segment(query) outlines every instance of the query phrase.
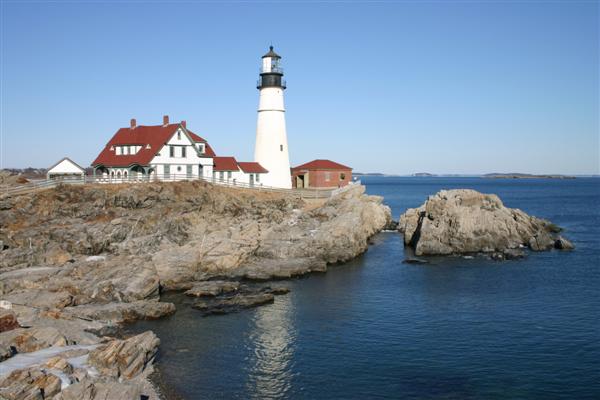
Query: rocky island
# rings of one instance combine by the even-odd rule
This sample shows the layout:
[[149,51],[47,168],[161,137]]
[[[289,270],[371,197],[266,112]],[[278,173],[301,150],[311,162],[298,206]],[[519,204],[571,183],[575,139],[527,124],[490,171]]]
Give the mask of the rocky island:
[[534,251],[540,251],[552,249],[572,249],[573,245],[566,239],[559,235],[561,229],[549,221],[531,216],[520,210],[505,207],[497,195],[483,194],[473,190],[463,189],[443,190],[432,196],[419,208],[409,209],[400,217],[398,228],[404,235],[404,245],[413,248],[416,255],[447,255],[454,254],[487,253],[497,259],[521,257],[525,255],[523,249],[528,248]]
[[160,293],[169,290],[185,290],[187,295],[198,299],[193,308],[204,314],[221,313],[271,302],[274,296],[286,293],[286,288],[269,280],[326,271],[328,264],[349,260],[367,249],[369,238],[391,222],[390,208],[382,204],[382,197],[364,195],[364,186],[354,185],[329,199],[310,201],[286,194],[241,190],[214,186],[200,181],[122,185],[99,185],[63,186],[30,194],[0,199],[0,362],[0,397],[11,399],[54,399],[158,398],[147,379],[160,341],[151,331],[132,337],[123,337],[119,326],[129,321],[158,318],[174,313],[175,305],[160,301]]

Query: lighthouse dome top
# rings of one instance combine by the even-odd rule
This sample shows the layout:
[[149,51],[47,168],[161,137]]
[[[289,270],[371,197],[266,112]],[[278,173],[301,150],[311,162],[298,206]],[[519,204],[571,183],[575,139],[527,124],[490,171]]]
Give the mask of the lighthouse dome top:
[[274,52],[273,47],[274,46],[270,46],[269,48],[269,52],[262,56],[262,58],[268,58],[279,59],[282,57],[278,55],[278,54]]

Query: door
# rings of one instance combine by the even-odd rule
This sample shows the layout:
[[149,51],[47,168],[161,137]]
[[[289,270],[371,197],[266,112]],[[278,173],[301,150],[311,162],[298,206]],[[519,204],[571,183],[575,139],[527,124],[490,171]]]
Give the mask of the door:
[[170,179],[170,165],[164,165],[164,179],[166,180]]
[[194,166],[190,165],[186,165],[186,176],[188,179],[192,178],[192,167]]
[[249,184],[252,188],[254,185],[254,174],[250,174],[249,177]]

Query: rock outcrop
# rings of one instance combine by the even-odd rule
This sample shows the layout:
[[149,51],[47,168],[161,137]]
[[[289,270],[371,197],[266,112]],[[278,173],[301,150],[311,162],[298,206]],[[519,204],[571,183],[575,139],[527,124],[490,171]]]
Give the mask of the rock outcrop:
[[[159,318],[176,312],[174,304],[160,302],[161,290],[188,290],[188,295],[196,297],[194,306],[205,314],[228,312],[273,301],[274,295],[287,293],[286,287],[250,288],[249,280],[264,281],[326,271],[327,264],[349,260],[367,249],[369,238],[391,223],[391,213],[380,197],[365,195],[363,186],[353,186],[326,200],[306,202],[295,195],[225,188],[198,181],[189,182],[118,185],[62,185],[52,189],[0,199],[0,299],[11,304],[13,314],[5,312],[1,315],[0,359],[10,358],[25,352],[42,351],[72,345],[102,346],[90,354],[89,361],[101,374],[93,378],[77,367],[68,373],[73,383],[58,394],[57,399],[85,398],[113,398],[114,393],[122,394],[121,398],[139,398],[141,393],[137,374],[150,368],[159,341],[153,334],[126,341],[116,339],[108,344],[102,343],[118,334],[120,325],[134,320]],[[22,371],[23,394],[33,387],[26,377],[43,375]],[[40,373],[49,367],[37,366]],[[56,360],[58,366],[69,368]]]
[[143,371],[147,366],[151,364],[157,352],[160,341],[156,335],[150,331],[141,334],[125,340],[114,340],[90,352],[88,361],[90,365],[94,367],[103,375],[118,378],[132,379]]
[[483,194],[473,190],[460,189],[456,190],[443,190],[432,196],[419,208],[407,210],[400,218],[399,229],[404,235],[404,244],[413,248],[416,255],[442,255],[487,252],[499,259],[520,257],[524,254],[517,249],[526,247],[534,251],[542,251],[554,248],[565,249],[572,248],[572,244],[565,239],[558,236],[560,228],[548,221],[528,215],[520,210],[505,207],[497,195]]
[[59,377],[53,374],[37,368],[29,368],[14,371],[8,375],[0,379],[0,398],[10,400],[33,400],[52,399],[54,395],[58,394],[61,389],[61,381]]

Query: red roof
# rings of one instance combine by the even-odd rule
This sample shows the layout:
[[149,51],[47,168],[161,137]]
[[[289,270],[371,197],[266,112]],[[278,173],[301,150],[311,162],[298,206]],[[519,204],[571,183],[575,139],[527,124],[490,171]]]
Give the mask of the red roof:
[[292,168],[292,170],[353,170],[349,167],[329,160],[321,159],[317,159],[298,166]]
[[[99,165],[119,167],[126,167],[133,164],[148,165],[154,157],[168,141],[171,137],[181,125],[177,123],[168,125],[146,126],[141,125],[134,128],[120,128],[93,162],[92,165]],[[141,149],[136,154],[130,155],[117,155],[113,146],[119,145],[140,145]],[[189,131],[191,139],[197,142],[206,143],[205,148],[206,155],[210,157],[214,157],[214,152],[205,140]]]
[[207,141],[186,128],[187,131],[192,140],[197,143],[205,143],[205,154],[210,157],[215,157],[216,155],[214,151],[211,146],[207,143]]
[[239,171],[237,160],[233,157],[213,157],[214,166],[213,171]]
[[268,173],[268,171],[257,162],[238,162],[238,164],[241,170],[245,173]]

